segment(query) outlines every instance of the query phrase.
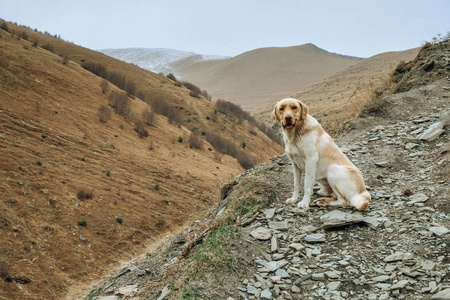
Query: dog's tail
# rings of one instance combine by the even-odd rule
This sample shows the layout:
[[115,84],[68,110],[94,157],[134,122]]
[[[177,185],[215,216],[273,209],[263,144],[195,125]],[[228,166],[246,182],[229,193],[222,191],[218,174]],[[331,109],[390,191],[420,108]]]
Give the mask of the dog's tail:
[[366,191],[363,192],[363,193],[356,195],[353,197],[351,202],[354,207],[361,211],[363,211],[367,209],[369,205],[371,198],[370,194]]

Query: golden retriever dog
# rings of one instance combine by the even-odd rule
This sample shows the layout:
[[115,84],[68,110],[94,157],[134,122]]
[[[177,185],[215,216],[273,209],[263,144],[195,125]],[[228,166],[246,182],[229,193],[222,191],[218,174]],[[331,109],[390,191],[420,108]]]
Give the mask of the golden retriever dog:
[[323,129],[315,118],[308,114],[308,107],[297,99],[289,98],[280,101],[276,104],[272,113],[272,118],[277,122],[281,122],[285,145],[285,151],[290,158],[293,166],[294,184],[293,196],[286,201],[286,203],[296,203],[300,197],[300,183],[303,172],[305,174],[304,185],[304,195],[302,201],[298,203],[298,208],[308,209],[314,185],[317,181],[321,189],[319,193],[326,197],[319,198],[314,202],[320,206],[346,206],[351,205],[359,210],[365,210],[369,205],[371,197],[365,187],[364,181],[361,173],[337,146],[332,139]]

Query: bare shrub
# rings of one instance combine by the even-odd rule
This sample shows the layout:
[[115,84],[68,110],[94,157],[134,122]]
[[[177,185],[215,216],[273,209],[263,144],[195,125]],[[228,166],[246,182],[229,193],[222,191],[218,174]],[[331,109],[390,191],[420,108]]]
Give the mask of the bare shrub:
[[109,72],[106,77],[102,76],[100,77],[103,77],[110,81],[111,83],[124,90],[125,89],[126,81],[127,83],[126,78],[124,74],[117,72]]
[[238,152],[236,158],[240,165],[245,169],[249,169],[254,167],[255,166],[255,162],[251,155],[243,151],[239,151],[241,152]]
[[218,100],[217,100],[215,105],[217,110],[218,111],[226,115],[236,117],[240,124],[243,120],[246,120],[250,123],[254,125],[258,124],[257,123],[255,119],[247,112],[245,111],[239,106],[226,100],[220,99]]
[[140,138],[148,137],[149,134],[147,130],[144,122],[140,120],[136,120],[138,121],[135,121],[135,130],[139,135]]
[[191,133],[189,139],[189,144],[190,148],[197,149],[203,149],[203,147],[204,143],[202,138],[198,135],[194,133]]
[[154,112],[147,108],[143,111],[142,116],[145,124],[149,126],[155,126],[156,122],[156,116]]
[[207,134],[207,140],[215,149],[221,153],[236,157],[238,151],[236,145],[232,142],[215,133],[211,133]]
[[107,68],[103,65],[99,63],[85,62],[83,62],[82,67],[87,70],[94,74],[103,78],[106,78],[108,74]]
[[166,77],[176,82],[178,81],[174,74],[170,73],[166,76]]
[[35,47],[39,46],[38,45],[38,39],[35,39],[33,42],[32,46]]
[[221,152],[216,151],[215,153],[214,151],[214,158],[215,160],[220,162],[222,160],[223,154],[219,153]]
[[27,35],[26,31],[24,31],[19,34],[20,38],[25,39],[23,40],[28,40],[29,38],[28,33]]
[[111,118],[111,112],[109,108],[105,105],[101,105],[98,110],[98,114],[99,120],[103,123],[107,123]]
[[154,150],[154,144],[153,140],[151,140],[149,146],[149,150],[152,150],[150,151]]
[[130,112],[130,101],[126,93],[114,91],[112,91],[110,95],[110,103],[111,105],[114,109],[117,115],[118,114],[124,116],[128,116]]
[[2,22],[2,25],[0,27],[2,29],[8,32],[9,32],[9,27],[7,23],[6,22]]
[[169,121],[169,123],[174,124],[176,124],[181,125],[183,122],[183,120],[181,116],[178,111],[174,108],[173,107],[169,107],[169,111],[168,112],[167,117]]
[[128,94],[132,95],[136,95],[137,93],[137,87],[135,82],[133,81],[127,80],[125,84],[125,88],[124,89]]
[[69,57],[68,54],[61,54],[62,59],[62,63],[65,65],[67,65],[69,61]]
[[51,44],[45,44],[40,47],[51,52],[54,52],[55,50],[53,45]]
[[77,197],[79,200],[83,200],[92,199],[93,197],[93,193],[91,189],[84,187],[80,188],[79,188],[77,192]]
[[109,84],[107,80],[103,79],[100,84],[100,88],[101,88],[103,94],[106,94],[109,89]]
[[163,99],[161,98],[157,98],[153,99],[148,99],[147,101],[155,112],[159,114],[167,116],[170,108],[169,104]]
[[186,82],[182,82],[182,85],[189,89],[190,90],[190,94],[192,97],[196,97],[199,98],[202,92],[202,90],[200,88],[193,84],[185,81]]

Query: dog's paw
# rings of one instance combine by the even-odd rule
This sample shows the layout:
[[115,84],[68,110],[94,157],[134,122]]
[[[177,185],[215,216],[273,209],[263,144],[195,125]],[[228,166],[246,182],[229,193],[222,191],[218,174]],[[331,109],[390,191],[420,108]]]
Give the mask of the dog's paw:
[[333,198],[319,198],[314,201],[314,204],[320,207],[325,207],[330,206],[330,202],[333,201]]
[[294,203],[298,200],[296,198],[292,197],[293,198],[289,198],[286,200],[286,204],[293,203]]
[[304,209],[308,209],[309,207],[309,202],[304,201],[300,201],[302,202],[299,202],[297,206],[299,207],[297,208]]

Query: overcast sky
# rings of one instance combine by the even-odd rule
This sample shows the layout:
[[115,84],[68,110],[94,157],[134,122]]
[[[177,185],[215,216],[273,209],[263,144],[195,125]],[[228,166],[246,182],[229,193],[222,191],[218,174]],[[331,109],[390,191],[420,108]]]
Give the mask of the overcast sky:
[[450,0],[320,0],[316,1],[290,0],[228,0],[224,1],[204,0],[130,0],[126,1],[110,0],[0,0],[0,18],[56,34],[60,34],[62,38],[91,49],[147,47],[145,48],[168,48],[206,54],[234,56],[253,49],[265,47],[283,47],[311,43],[328,51],[352,56],[367,57],[383,52],[403,50],[418,47],[425,41],[429,41],[438,34],[446,34],[450,29]]

